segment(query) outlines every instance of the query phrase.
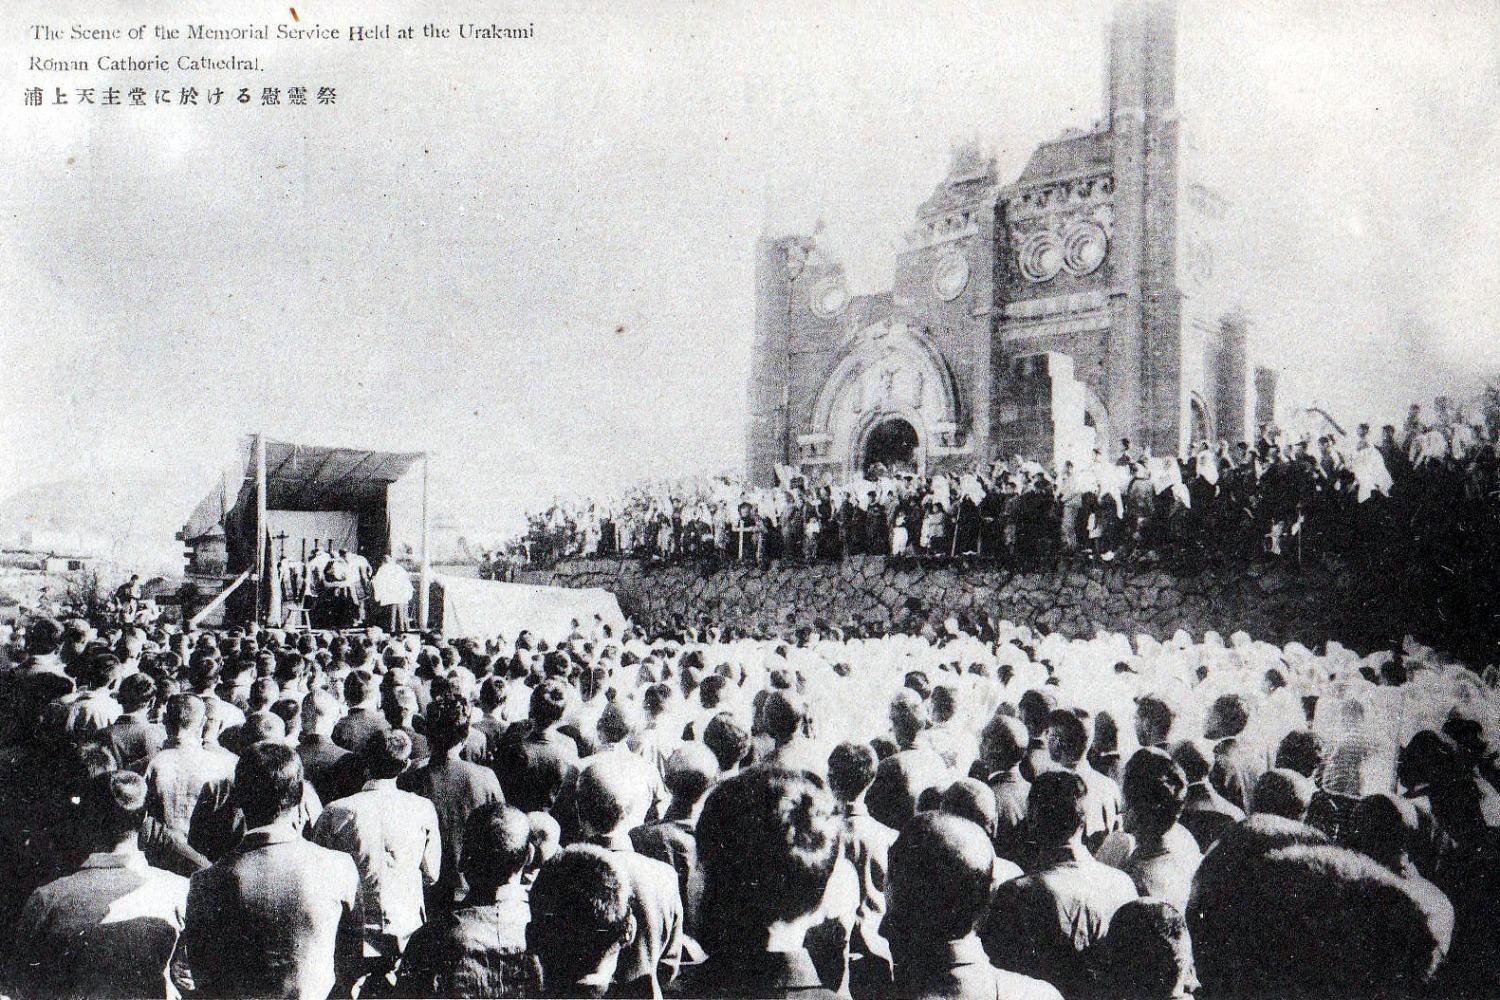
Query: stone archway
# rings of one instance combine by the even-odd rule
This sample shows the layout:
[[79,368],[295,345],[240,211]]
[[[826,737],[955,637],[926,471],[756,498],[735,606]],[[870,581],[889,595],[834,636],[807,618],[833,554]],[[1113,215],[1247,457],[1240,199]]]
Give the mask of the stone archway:
[[915,427],[904,417],[892,415],[878,420],[866,431],[861,452],[861,471],[867,471],[878,463],[891,472],[921,473],[920,438]]
[[[964,446],[956,433],[963,415],[956,380],[928,334],[901,315],[893,315],[874,322],[850,338],[829,371],[808,415],[807,433],[800,437],[803,465],[839,469],[854,477],[864,471],[869,440],[874,433],[877,449],[893,448],[897,458],[907,455],[906,464],[920,470],[936,455],[959,454]],[[877,433],[878,427],[896,420],[904,422],[906,431],[894,426]]]

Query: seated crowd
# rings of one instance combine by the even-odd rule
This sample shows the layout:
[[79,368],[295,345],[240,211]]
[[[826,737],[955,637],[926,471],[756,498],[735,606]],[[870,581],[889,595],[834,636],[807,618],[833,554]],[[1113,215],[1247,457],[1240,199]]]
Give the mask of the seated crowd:
[[1500,772],[1494,760],[1500,701],[1490,683],[1416,645],[1361,657],[1332,643],[1323,654],[1235,637],[1067,639],[1010,626],[902,636],[819,624],[783,640],[673,622],[616,630],[595,620],[552,644],[528,634],[482,641],[428,636],[118,627],[34,617],[0,633],[0,926],[6,928],[2,989],[19,998],[189,996],[1071,998],[1496,996],[1500,991]]
[[1300,560],[1306,549],[1387,558],[1392,541],[1412,540],[1414,548],[1446,526],[1476,530],[1499,527],[1500,428],[1486,429],[1444,403],[1433,423],[1414,406],[1402,432],[1387,424],[1375,439],[1366,424],[1348,436],[1329,432],[1311,440],[1263,428],[1255,442],[1196,442],[1185,456],[1149,456],[1123,439],[1114,461],[1096,451],[1090,460],[1049,470],[1020,458],[963,473],[922,476],[874,465],[861,479],[841,484],[784,469],[776,488],[754,488],[729,478],[638,488],[613,501],[559,504],[530,518],[528,531],[510,555],[486,558],[483,574],[503,579],[519,565],[544,565],[575,556],[734,560],[831,559],[854,555],[904,555],[931,558],[975,557],[1028,566],[1069,552],[1104,560],[1200,556],[1217,552],[1260,553]]

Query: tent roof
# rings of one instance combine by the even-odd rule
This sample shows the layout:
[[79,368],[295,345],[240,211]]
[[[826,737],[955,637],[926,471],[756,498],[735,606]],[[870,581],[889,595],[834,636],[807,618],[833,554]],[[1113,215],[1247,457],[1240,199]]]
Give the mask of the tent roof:
[[[299,445],[266,439],[267,509],[300,511],[361,510],[371,504],[385,502],[387,487],[404,477],[425,454],[385,452],[362,449]],[[188,542],[214,532],[230,508],[253,507],[255,475],[253,437],[246,443],[243,473],[229,472],[229,495],[226,499],[222,483],[214,487],[198,504],[178,537]],[[238,489],[233,485],[240,475]]]
[[221,523],[223,519],[225,504],[224,490],[222,480],[199,502],[178,536],[183,540],[189,542],[210,534],[217,528],[219,536],[223,535]]
[[[267,509],[296,511],[353,510],[385,500],[387,487],[405,476],[412,466],[424,457],[424,453],[403,453],[332,447],[301,445],[266,439]],[[254,491],[253,447],[246,472],[246,486]]]

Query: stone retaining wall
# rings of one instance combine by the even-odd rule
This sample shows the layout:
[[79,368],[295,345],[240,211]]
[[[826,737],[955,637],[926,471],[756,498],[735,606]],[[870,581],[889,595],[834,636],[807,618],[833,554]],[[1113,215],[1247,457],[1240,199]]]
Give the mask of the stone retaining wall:
[[614,592],[628,616],[642,621],[667,612],[700,616],[762,632],[788,629],[820,619],[835,623],[858,621],[901,627],[935,624],[960,613],[1004,619],[1071,636],[1089,636],[1101,628],[1133,634],[1141,631],[1164,639],[1181,627],[1198,639],[1209,629],[1227,636],[1237,630],[1280,644],[1295,639],[1311,646],[1333,639],[1362,650],[1391,641],[1413,629],[1415,614],[1401,606],[1399,595],[1379,593],[1372,583],[1333,563],[1295,569],[1275,564],[1185,574],[1141,567],[1076,563],[1035,572],[1014,572],[985,563],[939,565],[881,557],[852,557],[839,562],[818,563],[649,565],[632,560],[569,560],[548,569],[522,573],[517,582],[570,587],[599,587]]

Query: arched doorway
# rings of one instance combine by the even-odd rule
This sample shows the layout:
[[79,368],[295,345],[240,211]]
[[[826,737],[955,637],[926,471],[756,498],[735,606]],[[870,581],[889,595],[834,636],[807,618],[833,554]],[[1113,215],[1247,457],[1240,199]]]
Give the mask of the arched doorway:
[[870,429],[865,439],[862,469],[867,471],[877,463],[882,465],[890,472],[918,472],[918,456],[919,440],[917,432],[910,422],[900,417],[893,417],[883,420]]

